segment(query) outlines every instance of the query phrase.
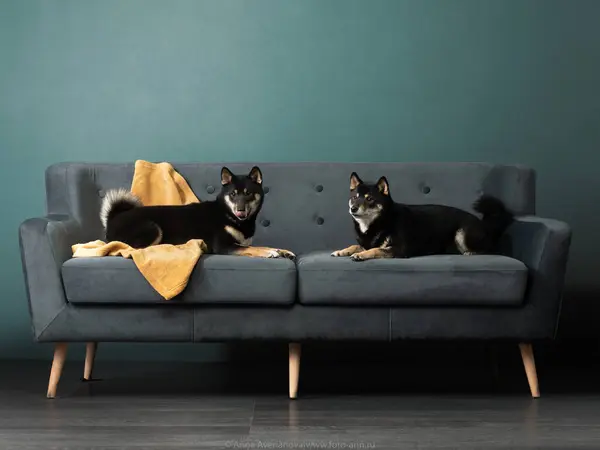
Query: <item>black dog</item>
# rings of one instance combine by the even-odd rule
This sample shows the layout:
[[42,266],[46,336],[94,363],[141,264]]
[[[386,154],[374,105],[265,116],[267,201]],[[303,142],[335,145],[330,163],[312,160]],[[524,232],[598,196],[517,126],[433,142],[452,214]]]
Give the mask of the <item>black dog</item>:
[[247,176],[232,174],[230,170],[223,166],[221,173],[222,188],[215,201],[209,201],[179,206],[143,206],[138,198],[128,191],[124,190],[110,191],[104,199],[100,217],[106,231],[107,241],[121,241],[135,248],[143,248],[151,245],[164,244],[182,244],[192,239],[203,239],[210,253],[270,258],[286,257],[292,260],[295,256],[291,251],[265,247],[250,247],[251,241],[255,231],[256,218],[263,204],[262,174],[258,167],[253,167]]
[[358,244],[332,253],[332,256],[350,256],[352,260],[357,261],[380,258],[402,258],[447,253],[449,249],[455,248],[464,255],[487,253],[493,250],[502,234],[513,220],[513,216],[499,199],[486,195],[480,197],[474,204],[474,210],[482,214],[482,220],[470,213],[457,208],[440,205],[406,205],[394,202],[391,197],[388,183],[385,177],[381,177],[376,184],[363,183],[356,173],[352,173],[350,179],[350,190],[349,211],[354,221]]

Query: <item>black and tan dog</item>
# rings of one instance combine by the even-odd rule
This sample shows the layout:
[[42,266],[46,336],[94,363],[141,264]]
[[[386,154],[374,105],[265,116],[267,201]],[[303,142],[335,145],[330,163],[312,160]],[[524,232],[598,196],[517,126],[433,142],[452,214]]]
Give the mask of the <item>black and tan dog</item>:
[[461,209],[440,205],[406,205],[394,202],[391,198],[388,181],[383,176],[374,184],[364,183],[356,173],[352,173],[350,179],[350,189],[349,212],[354,222],[358,244],[332,253],[332,256],[350,256],[353,261],[360,261],[379,258],[404,258],[445,253],[454,248],[464,255],[482,254],[493,251],[505,229],[512,223],[513,216],[499,199],[486,195],[480,197],[474,204],[474,210],[482,214],[482,219]]
[[164,244],[182,244],[192,239],[202,239],[206,243],[209,253],[269,258],[288,258],[292,260],[295,256],[291,251],[266,247],[254,247],[250,246],[255,230],[256,218],[263,204],[262,174],[258,167],[253,167],[248,175],[235,175],[224,166],[221,172],[222,189],[215,200],[190,204],[183,206],[142,206],[141,201],[130,192],[125,190],[109,191],[103,202],[100,217],[106,231],[107,241],[121,241],[135,248],[143,248],[151,245]]

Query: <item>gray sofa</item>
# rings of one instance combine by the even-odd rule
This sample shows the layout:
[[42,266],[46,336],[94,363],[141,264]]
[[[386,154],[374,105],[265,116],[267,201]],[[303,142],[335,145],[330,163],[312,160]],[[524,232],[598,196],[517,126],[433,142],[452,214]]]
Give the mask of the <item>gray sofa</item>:
[[[101,201],[107,190],[130,186],[134,164],[59,163],[46,170],[47,216],[26,220],[19,229],[24,274],[35,341],[56,343],[47,397],[54,397],[69,342],[88,342],[84,378],[91,378],[97,342],[223,342],[253,340],[290,342],[290,398],[296,398],[302,341],[393,341],[405,339],[473,339],[477,340],[504,339],[519,343],[532,395],[539,396],[532,344],[536,340],[555,337],[571,234],[568,224],[535,216],[535,172],[529,168],[478,163],[321,163],[259,164],[263,172],[266,197],[258,222],[254,244],[290,249],[298,255],[297,261],[212,255],[202,256],[184,293],[168,302],[161,299],[138,272],[132,261],[116,257],[71,259],[71,245],[104,237],[98,214]],[[353,227],[347,209],[349,174],[355,169],[364,180],[387,175],[394,200],[409,203],[438,203],[467,209],[482,192],[500,197],[518,217],[503,237],[501,254],[482,256],[443,255],[419,258],[353,262],[346,258],[331,258],[330,252],[354,243]],[[201,200],[214,199],[219,189],[221,164],[174,164]],[[252,164],[227,164],[235,172],[247,172]]]

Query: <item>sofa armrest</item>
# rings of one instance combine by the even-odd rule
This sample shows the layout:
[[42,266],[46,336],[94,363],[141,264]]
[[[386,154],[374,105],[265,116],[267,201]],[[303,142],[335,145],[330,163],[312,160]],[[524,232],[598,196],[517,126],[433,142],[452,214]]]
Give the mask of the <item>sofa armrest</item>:
[[31,319],[35,339],[39,338],[67,304],[65,297],[61,274],[61,268],[63,263],[72,256],[71,245],[77,243],[82,234],[79,224],[68,216],[56,215],[42,218],[34,218],[24,221],[19,228],[19,237],[21,256]]
[[533,320],[548,324],[552,323],[555,335],[561,308],[563,289],[571,237],[571,230],[568,224],[557,220],[542,218],[534,216],[524,216],[516,218],[514,223],[510,226],[503,241],[504,253],[524,262],[529,270],[529,277],[525,303],[525,307],[531,312]]

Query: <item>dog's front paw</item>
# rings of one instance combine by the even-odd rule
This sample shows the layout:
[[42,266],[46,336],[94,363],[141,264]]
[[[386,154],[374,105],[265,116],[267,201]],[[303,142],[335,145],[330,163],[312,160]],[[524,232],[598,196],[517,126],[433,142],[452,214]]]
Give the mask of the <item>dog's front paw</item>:
[[288,250],[280,249],[277,250],[280,256],[281,257],[293,260],[296,258],[296,255],[292,252]]
[[335,251],[331,253],[331,256],[334,257],[339,257],[344,256],[340,253],[343,251],[339,250],[337,251]]
[[268,258],[284,258],[288,259],[293,260],[296,258],[295,254],[288,250],[280,249],[269,249],[266,256]]
[[266,258],[279,258],[283,256],[280,254],[278,249],[269,249],[266,254]]
[[357,262],[366,260],[361,255],[360,253],[356,253],[350,256],[350,258],[351,260]]

